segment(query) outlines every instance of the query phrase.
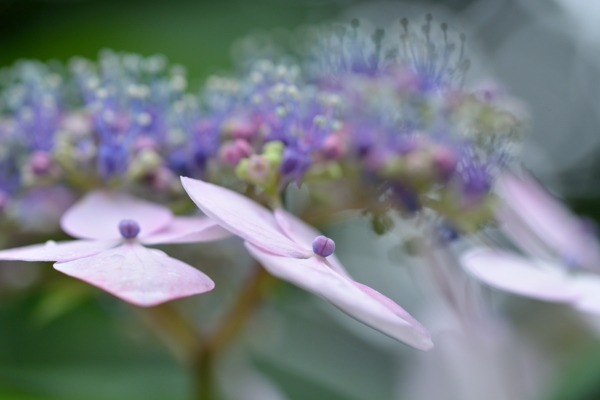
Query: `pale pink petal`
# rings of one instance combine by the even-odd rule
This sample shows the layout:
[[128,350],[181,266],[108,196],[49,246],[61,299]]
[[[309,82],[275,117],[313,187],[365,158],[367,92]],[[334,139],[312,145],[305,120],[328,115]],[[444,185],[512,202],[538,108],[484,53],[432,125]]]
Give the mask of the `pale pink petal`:
[[575,291],[578,293],[579,297],[574,305],[576,309],[589,313],[600,315],[600,275],[580,273],[573,277],[572,282]]
[[312,254],[312,249],[300,245],[291,240],[280,231],[274,218],[272,212],[250,199],[231,190],[205,182],[188,178],[182,177],[182,183],[189,196],[205,214],[233,233],[260,248],[271,253],[296,258],[306,258]]
[[228,237],[233,234],[222,227],[215,221],[207,217],[192,216],[190,217],[175,217],[167,227],[147,237],[140,239],[141,243],[148,244],[188,243],[216,241]]
[[65,241],[59,242],[49,241],[45,243],[10,249],[0,251],[0,260],[42,261],[68,261],[93,255],[116,246],[119,242],[118,240],[104,241],[77,240],[75,241]]
[[571,285],[570,278],[558,269],[542,268],[527,259],[510,253],[484,249],[477,249],[467,253],[460,258],[464,269],[476,278],[493,287],[513,293],[542,300],[556,302],[573,302],[579,297]]
[[117,239],[121,238],[118,226],[120,221],[126,219],[135,220],[140,226],[140,237],[145,237],[167,226],[171,221],[173,217],[170,210],[162,206],[132,197],[125,194],[101,190],[97,190],[87,194],[79,201],[65,212],[61,219],[61,226],[64,231],[74,237],[88,239]]
[[203,273],[189,265],[167,256],[164,252],[154,249],[148,249],[136,243],[127,243],[118,247],[93,256],[63,263],[55,263],[54,268],[59,271],[92,284],[128,302],[141,306],[153,306],[173,299],[203,293],[211,290],[215,287],[213,281]]
[[[274,212],[275,219],[281,229],[286,236],[305,247],[312,248],[312,242],[317,236],[322,235],[319,231],[297,217],[286,211],[281,209],[276,209]],[[335,254],[331,254],[327,259],[331,266],[346,277],[350,277],[345,269]]]
[[370,287],[358,282],[353,281],[354,285],[355,285],[375,300],[382,304],[399,317],[406,321],[410,323],[414,329],[418,331],[421,335],[429,337],[427,330],[413,317],[405,310],[396,303],[391,299]]
[[357,320],[395,339],[406,343],[421,350],[429,350],[434,346],[429,336],[422,326],[397,305],[392,306],[392,301],[371,289],[365,290],[363,286],[343,276],[327,265],[324,260],[318,257],[313,257],[306,259],[296,259],[274,255],[263,251],[249,243],[245,244],[252,255],[273,275],[296,285],[328,301],[341,310]]
[[[497,191],[505,203],[499,208],[498,218],[505,223],[506,228],[516,239],[516,243],[536,255],[543,256],[543,252],[553,252],[567,261],[571,260],[576,263],[591,269],[597,269],[600,264],[600,246],[593,235],[575,215],[558,200],[544,189],[535,179],[526,176],[518,177],[512,174],[505,174],[498,180]],[[531,236],[536,235],[537,239]]]

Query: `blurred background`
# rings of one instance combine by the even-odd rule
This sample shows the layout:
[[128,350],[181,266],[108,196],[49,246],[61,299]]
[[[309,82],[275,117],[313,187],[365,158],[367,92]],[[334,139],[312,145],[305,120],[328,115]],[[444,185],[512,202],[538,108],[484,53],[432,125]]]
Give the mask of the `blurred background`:
[[[211,74],[232,70],[232,44],[241,37],[280,28],[291,29],[332,19],[366,18],[383,27],[404,16],[415,17],[431,11],[437,21],[447,21],[456,29],[467,33],[480,74],[496,78],[528,105],[533,128],[523,150],[523,164],[578,211],[600,221],[600,2],[594,0],[472,0],[371,2],[348,0],[234,0],[210,1],[56,0],[0,0],[0,68],[23,58],[66,61],[75,54],[94,59],[103,47],[149,55],[159,53],[187,67],[193,90]],[[132,308],[84,288],[70,279],[23,264],[0,269],[0,399],[186,399],[190,393],[190,377]],[[424,399],[418,390],[407,390],[407,377],[428,386],[426,376],[412,373],[415,352],[365,329],[322,302],[290,287],[286,295],[260,310],[239,350],[233,350],[221,369],[223,386],[235,386],[249,377],[238,368],[247,364],[274,383],[276,393],[265,393],[263,399],[359,400]],[[600,399],[600,323],[562,307],[509,297],[502,302],[517,333],[536,354],[530,385],[531,399]],[[392,243],[368,233],[367,221],[358,220],[329,227],[328,233],[339,243],[340,257],[359,280],[390,294],[411,312],[418,307],[422,293],[414,289],[388,251]],[[34,285],[40,274],[50,275],[60,291]],[[231,398],[246,399],[234,389]],[[350,228],[365,234],[346,235]],[[364,265],[377,265],[365,272]],[[261,318],[272,322],[261,326]]]

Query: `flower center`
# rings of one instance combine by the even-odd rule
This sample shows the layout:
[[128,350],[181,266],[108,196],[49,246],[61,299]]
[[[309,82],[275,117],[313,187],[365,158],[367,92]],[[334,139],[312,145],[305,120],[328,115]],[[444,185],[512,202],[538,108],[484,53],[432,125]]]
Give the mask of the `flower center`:
[[321,235],[316,237],[312,243],[312,248],[314,253],[322,257],[327,257],[334,253],[335,247],[335,242],[331,239],[327,237]]
[[128,239],[132,239],[137,237],[140,231],[140,227],[138,223],[134,220],[129,219],[125,219],[120,221],[119,226],[119,231],[123,238]]

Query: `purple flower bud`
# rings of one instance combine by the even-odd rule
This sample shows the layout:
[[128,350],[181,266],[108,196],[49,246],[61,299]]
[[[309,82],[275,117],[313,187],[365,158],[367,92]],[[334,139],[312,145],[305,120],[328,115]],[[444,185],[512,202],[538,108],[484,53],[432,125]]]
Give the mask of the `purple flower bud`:
[[482,167],[471,166],[466,171],[462,190],[464,199],[467,205],[473,205],[480,201],[489,191],[491,186],[490,178],[486,171]]
[[129,156],[127,149],[123,145],[117,144],[101,144],[98,150],[97,161],[99,170],[102,176],[106,178],[123,173],[127,169]]
[[187,157],[182,150],[176,150],[168,157],[167,163],[168,167],[177,175],[184,176],[191,176],[191,169],[188,163]]
[[251,119],[247,117],[235,117],[230,119],[223,124],[222,129],[224,133],[229,135],[233,138],[238,139],[251,139],[256,133],[258,129],[257,124]]
[[325,158],[332,160],[337,159],[344,155],[346,151],[345,145],[339,135],[332,134],[327,137],[323,142],[321,147],[321,151]]
[[284,151],[282,156],[282,160],[281,164],[279,168],[282,174],[286,177],[295,179],[299,179],[309,167],[311,162],[310,157],[306,154],[296,150],[290,147],[286,147]]
[[418,197],[414,190],[413,190],[407,186],[398,184],[394,184],[392,187],[392,192],[394,196],[399,203],[401,207],[406,213],[410,215],[414,215],[421,207],[421,205]]
[[312,248],[314,253],[322,257],[327,257],[334,253],[335,247],[335,242],[331,239],[327,237],[321,235],[316,237],[312,243]]
[[119,231],[123,238],[128,239],[132,239],[138,236],[140,231],[140,227],[138,223],[134,220],[126,219],[119,222]]
[[133,148],[136,153],[142,151],[140,150],[149,149],[154,150],[158,152],[160,150],[159,145],[156,140],[146,135],[142,135],[135,139],[135,140],[133,144]]
[[252,152],[252,148],[246,140],[238,139],[233,142],[228,143],[223,145],[219,153],[220,158],[227,163],[236,166],[241,159],[249,157]]
[[31,156],[29,163],[31,168],[32,172],[37,175],[43,175],[49,172],[52,166],[52,157],[48,152],[44,151],[35,151]]
[[456,169],[458,162],[457,154],[449,148],[444,146],[440,146],[433,150],[433,162],[440,179],[443,181],[447,181],[454,173]]

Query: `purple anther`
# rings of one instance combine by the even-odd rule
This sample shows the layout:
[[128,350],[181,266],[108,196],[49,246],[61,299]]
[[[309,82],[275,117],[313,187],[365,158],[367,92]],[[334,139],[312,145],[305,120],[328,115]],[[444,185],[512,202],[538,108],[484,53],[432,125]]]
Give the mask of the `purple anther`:
[[331,239],[327,237],[321,235],[316,237],[312,243],[312,248],[314,253],[322,257],[327,257],[334,253],[335,247],[335,242]]
[[138,236],[140,231],[140,227],[138,223],[134,220],[129,219],[125,219],[120,221],[119,226],[119,231],[123,238],[128,239],[132,239]]

